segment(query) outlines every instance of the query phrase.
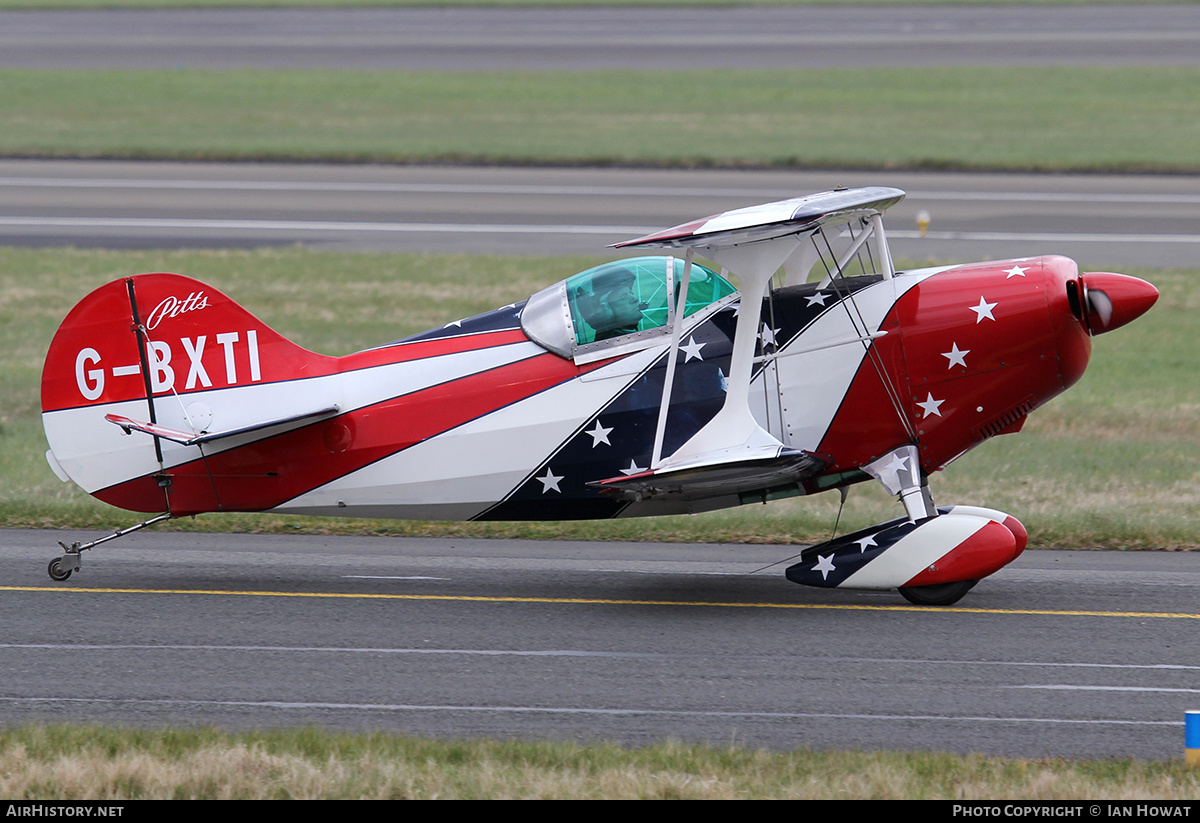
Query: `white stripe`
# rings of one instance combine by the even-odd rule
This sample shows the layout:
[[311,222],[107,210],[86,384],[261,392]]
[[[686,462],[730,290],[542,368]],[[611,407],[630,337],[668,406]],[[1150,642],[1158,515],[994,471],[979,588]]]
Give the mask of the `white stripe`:
[[[1129,234],[1107,233],[1050,233],[1028,232],[927,232],[924,239],[928,240],[1057,242],[1120,243],[1200,243],[1200,234]],[[922,239],[918,231],[901,231],[889,230],[887,234],[890,239]]]
[[644,234],[656,229],[643,226],[613,226],[579,225],[412,223],[400,222],[309,221],[198,219],[56,217],[19,217],[0,217],[0,227],[63,228],[79,229],[86,228],[150,229],[154,230],[177,229],[233,231],[339,231],[344,232],[443,233],[561,234]]
[[[324,403],[337,403],[345,413],[398,396],[499,367],[543,351],[531,341],[417,359],[317,377],[260,384],[244,384],[183,394],[160,394],[155,397],[156,414],[160,425],[192,432],[184,406],[201,401],[211,408],[214,426],[229,430],[251,425],[265,416]],[[43,413],[43,426],[55,456],[74,482],[89,492],[150,473],[158,469],[150,439],[139,435],[127,435],[103,418],[109,412],[139,419],[147,414],[145,398],[115,403],[83,406]],[[197,447],[163,442],[164,465],[171,467],[195,460],[200,453]],[[209,456],[277,433],[272,428],[227,438],[205,448]]]
[[[846,345],[829,348],[817,348],[794,357],[785,356],[775,361],[781,393],[789,400],[785,415],[788,445],[798,449],[816,450],[828,431],[868,351],[864,345]],[[879,282],[858,291],[843,303],[833,303],[790,345],[812,348],[826,342],[844,340],[859,336],[858,324],[863,323],[871,333],[877,331],[888,313],[907,291],[943,269],[931,268],[914,271],[903,276]],[[762,422],[767,412],[757,399],[768,395],[759,388],[767,375],[763,372],[756,381],[751,400],[759,404],[753,410]],[[780,353],[787,355],[790,349],[785,346]]]
[[343,711],[424,712],[470,712],[504,714],[712,717],[776,720],[781,719],[832,719],[836,720],[964,722],[1093,725],[1180,726],[1177,720],[1144,721],[1111,718],[1095,719],[935,715],[746,711],[709,711],[637,708],[502,706],[284,701],[240,701],[172,699],[99,698],[49,696],[30,696],[26,697],[0,697],[0,702],[15,703],[36,703],[40,702],[67,703],[246,707],[305,710],[319,709]]
[[331,182],[311,181],[152,179],[0,177],[0,187],[29,188],[98,188],[172,190],[287,191],[450,194],[577,196],[668,196],[673,197],[762,196],[765,192],[777,195],[782,189],[735,189],[683,187],[488,184]]
[[1050,684],[1048,685],[1013,685],[1005,686],[1001,688],[1082,691],[1110,691],[1133,692],[1158,692],[1195,694],[1200,693],[1200,688],[1145,687],[1141,686],[1090,686],[1063,684]]
[[[660,227],[608,225],[552,224],[471,224],[343,221],[308,221],[65,217],[0,217],[0,228],[102,228],[162,230],[320,232],[499,234],[545,235],[552,234],[615,235],[621,236],[640,235],[658,231]],[[939,241],[996,241],[1164,244],[1169,243],[1200,244],[1200,234],[1045,233],[1027,232],[927,232],[923,239],[918,231],[888,230],[888,236],[893,239]]]
[[[167,190],[355,192],[563,196],[647,196],[724,198],[743,197],[786,198],[795,194],[795,190],[782,187],[749,188],[552,185],[349,182],[241,180],[76,178],[0,177],[0,187],[29,188],[101,188]],[[1040,192],[1010,191],[992,192],[916,190],[908,192],[908,201],[922,200],[985,202],[1200,204],[1200,194],[1089,192]]]
[[[290,513],[442,520],[470,519],[508,495],[615,395],[624,390],[632,373],[639,372],[662,353],[664,347],[659,345],[597,370],[590,381],[572,379],[481,416],[305,493],[274,509]],[[622,376],[609,380],[599,379],[607,370]],[[550,491],[548,499],[560,496]]]
[[1000,192],[908,191],[908,201],[919,200],[966,201],[977,202],[1021,202],[1102,204],[1109,203],[1186,204],[1200,204],[1200,195],[1191,194],[1090,192]]
[[925,522],[903,537],[881,554],[848,576],[839,586],[850,589],[887,589],[901,586],[960,546],[992,522],[972,515],[951,515],[937,517]]
[[[438,655],[607,658],[653,659],[707,658],[703,653],[676,652],[672,653],[567,649],[474,649],[452,648],[372,647],[258,645],[197,644],[105,644],[83,643],[0,643],[0,650],[42,650],[75,653],[82,651],[217,651],[319,654],[323,653],[386,655]],[[978,659],[886,658],[851,656],[819,656],[803,656],[803,660],[813,664],[862,664],[911,666],[916,665],[961,668],[965,666],[1044,668],[1190,671],[1200,669],[1198,665],[1176,664],[1131,664],[1088,662],[1011,661]],[[1135,690],[1141,687],[1097,687],[1052,685],[998,686],[1002,688],[1023,688]],[[724,656],[744,659],[769,658],[775,660],[778,656],[752,652],[739,653]],[[362,575],[346,577],[375,577]]]

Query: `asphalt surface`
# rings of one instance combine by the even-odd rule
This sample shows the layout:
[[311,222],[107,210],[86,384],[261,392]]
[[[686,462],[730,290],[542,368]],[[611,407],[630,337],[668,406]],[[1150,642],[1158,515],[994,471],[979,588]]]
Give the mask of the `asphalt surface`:
[[[66,245],[115,248],[230,247],[302,244],[324,249],[522,254],[610,254],[609,244],[722,211],[845,185],[892,185],[908,192],[908,198],[888,212],[885,223],[897,260],[961,262],[1056,253],[1072,257],[1088,269],[1194,266],[1200,249],[1200,179],[1193,176],[958,174],[844,171],[697,170],[171,163],[0,160],[0,244],[23,246]],[[924,210],[930,218],[927,234],[921,238],[916,217]]]
[[868,7],[648,8],[259,9],[56,11],[0,11],[0,67],[101,69],[152,68],[319,68],[560,71],[573,69],[812,68],[945,66],[1200,65],[1200,10],[1191,4],[1133,5]]
[[[1191,554],[1029,551],[950,610],[911,609],[897,594],[810,591],[784,581],[781,570],[796,547],[377,539],[139,533],[86,553],[82,572],[54,585],[44,571],[57,543],[96,535],[0,531],[0,723],[64,720],[138,725],[213,724],[234,728],[315,724],[343,729],[389,729],[423,734],[649,742],[672,738],[773,747],[936,749],[1027,756],[1178,758],[1183,746],[1183,711],[1197,706],[1195,593],[1200,572]],[[842,185],[897,185],[911,195],[886,217],[896,256],[912,259],[969,260],[1060,252],[1092,268],[1195,265],[1200,187],[1192,177],[966,175],[830,172],[511,169],[2,161],[0,165],[0,244],[155,248],[292,244],[338,249],[604,254],[606,243],[734,207]],[[906,66],[933,65],[1197,65],[1200,12],[1194,5],[1077,7],[634,10],[435,10],[104,12],[0,12],[0,67],[103,69],[197,67],[487,69]],[[916,214],[924,208],[933,218],[926,238],[918,237]]]
[[781,570],[797,547],[548,542],[140,533],[85,553],[82,571],[57,585],[44,572],[59,539],[79,539],[83,534],[0,531],[0,672],[0,723],[83,721],[133,725],[214,724],[230,728],[315,725],[350,730],[388,730],[437,736],[614,740],[637,746],[669,738],[766,747],[929,749],[1021,756],[1180,758],[1185,711],[1197,705],[1196,592],[1200,577],[1193,555],[1178,553],[1030,552],[982,583],[952,610],[911,608],[897,594],[811,590],[784,581]]

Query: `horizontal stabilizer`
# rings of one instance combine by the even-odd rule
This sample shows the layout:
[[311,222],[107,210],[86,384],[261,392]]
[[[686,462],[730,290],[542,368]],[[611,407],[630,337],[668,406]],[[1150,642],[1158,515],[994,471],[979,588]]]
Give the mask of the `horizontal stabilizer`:
[[597,481],[588,484],[607,493],[620,494],[637,501],[668,496],[682,500],[696,500],[756,490],[762,490],[799,481],[816,473],[827,465],[827,460],[814,453],[786,448],[775,450],[772,456],[747,458],[739,451],[732,451],[727,455],[709,460],[691,460],[685,466],[667,466],[634,474]]
[[230,437],[294,423],[301,424],[336,415],[341,408],[336,404],[322,409],[260,422],[227,430],[213,432],[191,433],[153,423],[134,420],[130,418],[114,414],[105,414],[105,419],[121,428],[128,434],[135,430],[187,446],[204,444]]

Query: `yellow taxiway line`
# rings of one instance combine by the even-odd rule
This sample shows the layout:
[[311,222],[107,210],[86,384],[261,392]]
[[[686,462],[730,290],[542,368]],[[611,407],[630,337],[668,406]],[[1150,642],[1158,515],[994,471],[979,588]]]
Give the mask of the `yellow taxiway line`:
[[937,607],[906,605],[863,605],[841,604],[702,601],[537,597],[316,592],[297,592],[253,590],[159,589],[123,588],[29,586],[0,586],[0,591],[50,593],[184,595],[307,598],[376,600],[479,602],[484,603],[539,603],[544,604],[654,606],[817,610],[906,611],[930,614],[942,613],[1041,616],[1065,616],[1176,619],[1200,619],[1200,613],[1033,609],[997,609],[962,607]]

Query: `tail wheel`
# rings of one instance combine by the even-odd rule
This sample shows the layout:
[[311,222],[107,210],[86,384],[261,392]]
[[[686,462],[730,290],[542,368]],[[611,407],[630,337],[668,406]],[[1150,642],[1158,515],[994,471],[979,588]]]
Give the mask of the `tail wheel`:
[[48,569],[49,576],[54,580],[58,582],[67,580],[72,575],[72,570],[63,567],[58,557],[49,562]]
[[922,606],[950,606],[957,602],[971,590],[978,581],[970,580],[948,583],[909,587],[899,587],[898,592],[911,603]]

